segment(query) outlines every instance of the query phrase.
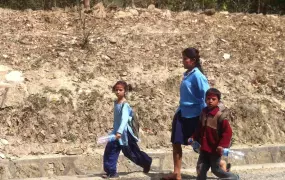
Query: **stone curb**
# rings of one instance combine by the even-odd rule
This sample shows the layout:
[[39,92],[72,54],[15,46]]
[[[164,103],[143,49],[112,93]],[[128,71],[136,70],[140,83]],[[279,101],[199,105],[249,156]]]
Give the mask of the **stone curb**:
[[[28,158],[21,158],[14,160],[4,160],[0,161],[0,178],[3,179],[30,178],[42,177],[59,176],[85,175],[95,173],[103,173],[102,164],[102,152],[94,155],[71,155],[73,156],[57,155],[35,156]],[[285,146],[266,146],[264,147],[242,148],[232,148],[232,150],[240,151],[245,153],[245,158],[241,159],[229,159],[234,166],[273,163],[280,163],[285,162]],[[173,169],[172,151],[161,151],[155,152],[145,151],[153,158],[153,162],[151,170],[158,172],[168,171]],[[183,156],[182,167],[184,169],[194,168],[198,158],[198,154],[190,150],[184,150]],[[118,163],[118,171],[123,172],[142,171],[142,169],[134,164],[122,155],[120,155]]]

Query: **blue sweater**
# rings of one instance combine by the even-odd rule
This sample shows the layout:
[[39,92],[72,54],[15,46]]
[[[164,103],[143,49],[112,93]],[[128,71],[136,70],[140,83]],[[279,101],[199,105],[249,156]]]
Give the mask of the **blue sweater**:
[[[114,121],[112,134],[120,133],[121,135],[121,139],[119,139],[120,146],[121,145],[128,145],[128,137],[127,132],[129,131],[132,136],[137,140],[139,139],[134,135],[134,134],[131,127],[128,124],[128,120],[129,122],[132,118],[133,111],[132,110],[132,109],[128,103],[123,103],[119,104],[116,101],[114,104]],[[123,109],[122,106],[123,104],[124,104]]]
[[201,112],[204,107],[206,107],[205,100],[205,94],[208,89],[209,89],[209,85],[207,80],[206,77],[202,74],[198,68],[194,68],[192,71],[187,74],[185,72],[183,75],[183,79],[181,83],[180,90],[180,104],[177,113],[180,109],[181,113],[181,116],[187,118],[192,118],[200,115]]

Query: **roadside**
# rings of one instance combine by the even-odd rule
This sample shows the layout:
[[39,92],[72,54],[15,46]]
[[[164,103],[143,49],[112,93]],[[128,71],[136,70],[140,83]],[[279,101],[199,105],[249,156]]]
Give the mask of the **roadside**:
[[[285,177],[285,163],[276,163],[274,164],[265,164],[255,165],[237,166],[233,166],[232,170],[240,175],[241,180],[280,180]],[[119,179],[125,180],[129,180],[133,179],[138,180],[159,180],[163,175],[167,173],[150,172],[148,175],[146,175],[140,172],[131,172],[129,173],[120,173],[120,177]],[[50,177],[37,178],[17,179],[12,179],[15,180],[92,180],[100,180],[102,179],[99,174],[89,174],[91,175],[72,176]],[[186,180],[194,179],[196,178],[195,173],[195,169],[191,168],[193,169],[189,169],[183,170],[183,179]],[[209,174],[210,178],[208,179],[216,179],[213,175]]]

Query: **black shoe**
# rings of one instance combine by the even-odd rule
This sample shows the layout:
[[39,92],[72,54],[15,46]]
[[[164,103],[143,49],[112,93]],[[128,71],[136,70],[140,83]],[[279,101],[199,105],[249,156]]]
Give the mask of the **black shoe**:
[[152,161],[152,159],[150,163],[148,166],[147,166],[143,168],[143,172],[147,174],[148,173],[149,173],[151,167]]
[[102,175],[102,178],[107,179],[118,178],[119,176],[117,173],[113,175],[110,175],[106,174]]
[[231,168],[231,163],[227,163],[226,168],[229,173]]

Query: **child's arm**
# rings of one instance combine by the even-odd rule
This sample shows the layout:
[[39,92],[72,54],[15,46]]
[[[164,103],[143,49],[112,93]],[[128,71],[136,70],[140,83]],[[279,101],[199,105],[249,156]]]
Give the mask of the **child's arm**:
[[122,109],[121,123],[118,130],[117,129],[117,133],[122,134],[125,128],[126,127],[129,120],[129,115],[128,106],[130,105],[126,104],[125,104]]
[[[194,133],[191,137],[194,141],[198,141],[200,138],[201,130],[202,126],[202,122],[200,120],[198,126],[196,129]],[[189,143],[189,140],[188,141]]]
[[203,103],[205,103],[205,98],[206,92],[210,87],[209,88],[209,84],[207,80],[207,79],[201,76],[197,76],[196,78],[197,86],[199,91],[200,97],[201,95],[203,99]]
[[220,123],[222,123],[221,126],[221,133],[222,131],[221,138],[219,144],[219,146],[224,148],[228,148],[230,144],[232,136],[232,130],[230,125],[228,121],[229,120],[224,120]]

